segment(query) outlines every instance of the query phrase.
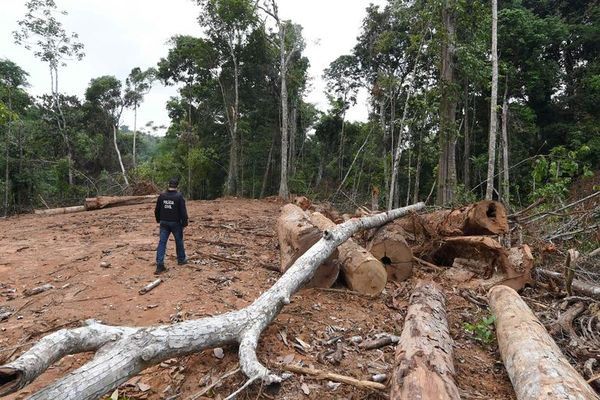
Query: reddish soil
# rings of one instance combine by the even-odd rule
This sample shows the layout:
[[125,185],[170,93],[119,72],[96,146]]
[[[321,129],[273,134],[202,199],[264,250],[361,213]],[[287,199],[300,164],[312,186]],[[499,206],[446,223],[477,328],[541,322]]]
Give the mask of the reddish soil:
[[[245,307],[279,278],[279,274],[265,267],[278,265],[278,248],[275,223],[281,203],[274,201],[221,199],[216,201],[188,201],[191,222],[185,232],[187,253],[194,263],[177,268],[173,242],[169,242],[165,281],[145,296],[138,294],[139,289],[153,280],[155,249],[158,238],[158,226],[154,223],[153,204],[138,205],[56,216],[19,216],[0,221],[0,307],[15,313],[0,324],[0,365],[15,358],[45,334],[61,328],[77,326],[91,317],[113,325],[146,326],[209,316]],[[394,346],[364,352],[349,340],[355,336],[370,337],[383,332],[400,335],[410,290],[417,278],[431,278],[443,284],[447,294],[449,323],[455,343],[456,378],[463,399],[515,399],[514,394],[495,347],[482,345],[463,329],[464,322],[475,322],[487,315],[487,311],[462,297],[455,283],[437,270],[419,269],[411,280],[401,284],[389,283],[384,293],[375,300],[346,292],[309,289],[299,292],[263,334],[258,351],[258,358],[275,371],[281,362],[302,361],[309,366],[365,380],[378,373],[391,374],[394,358]],[[212,350],[166,362],[142,372],[120,388],[121,398],[186,399],[237,366],[236,347],[224,348],[224,356],[218,359]],[[334,390],[327,381],[295,375],[278,387],[263,388],[258,384],[250,386],[237,399],[385,399],[386,395],[342,384]],[[65,357],[24,390],[5,398],[20,400],[90,359],[91,353]],[[225,398],[246,381],[240,372],[227,378],[203,398]],[[341,336],[344,357],[337,366],[323,354],[337,346],[328,340]],[[22,291],[50,282],[55,289],[26,298]],[[292,345],[297,337],[311,346],[303,351]],[[111,263],[108,268],[100,267],[102,260]]]

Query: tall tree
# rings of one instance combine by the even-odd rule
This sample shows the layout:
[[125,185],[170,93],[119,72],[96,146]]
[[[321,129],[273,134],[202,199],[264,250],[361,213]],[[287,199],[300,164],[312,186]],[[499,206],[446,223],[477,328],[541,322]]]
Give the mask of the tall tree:
[[4,215],[7,215],[9,206],[10,184],[10,150],[12,135],[13,122],[19,117],[15,111],[13,105],[13,100],[16,92],[22,91],[23,87],[27,86],[27,73],[11,60],[0,60],[0,105],[2,105],[0,120],[0,124],[6,124],[5,147],[5,167],[4,210]]
[[442,25],[440,81],[440,103],[439,110],[440,118],[439,141],[440,150],[438,168],[438,177],[437,204],[446,205],[453,201],[456,188],[456,111],[457,103],[454,85],[454,76],[456,20],[454,0],[445,0],[442,9]]
[[67,15],[66,11],[58,11],[54,0],[31,0],[26,3],[27,10],[24,19],[18,21],[21,30],[13,32],[15,42],[29,50],[33,49],[34,55],[42,61],[48,63],[51,83],[51,90],[56,116],[56,121],[59,132],[62,135],[67,152],[69,167],[68,179],[69,185],[73,184],[72,164],[73,156],[72,149],[65,117],[61,107],[59,85],[59,68],[65,66],[67,60],[75,59],[80,60],[84,57],[83,44],[78,41],[78,35],[74,33],[68,33],[55,15]]
[[491,200],[493,196],[494,186],[494,172],[496,152],[497,126],[497,107],[498,85],[498,75],[497,24],[498,17],[497,0],[492,0],[492,48],[491,52],[492,60],[492,76],[490,106],[490,117],[488,155],[487,178],[485,199]]
[[91,80],[89,85],[85,93],[86,100],[94,106],[98,107],[103,113],[108,126],[112,131],[114,148],[117,155],[124,182],[128,187],[129,183],[118,145],[117,138],[121,116],[123,111],[127,104],[121,93],[121,89],[122,85],[120,81],[113,76],[102,76]]
[[289,122],[288,99],[288,74],[293,56],[304,47],[300,27],[288,21],[281,20],[279,15],[278,6],[276,0],[271,0],[262,5],[257,3],[260,8],[273,19],[277,27],[279,58],[280,86],[281,112],[281,171],[279,191],[279,196],[284,199],[289,199],[288,177],[289,143]]
[[153,67],[143,71],[138,67],[132,69],[129,75],[126,79],[126,86],[124,96],[124,100],[128,107],[133,108],[134,114],[133,136],[132,159],[133,168],[136,168],[136,147],[137,125],[137,111],[146,94],[150,91],[153,82],[156,77],[156,71]]
[[[240,172],[241,140],[239,129],[240,109],[240,54],[246,44],[256,22],[256,16],[254,4],[251,0],[196,0],[202,8],[202,12],[198,20],[201,26],[205,28],[208,35],[220,55],[220,64],[217,69],[219,73],[218,79],[222,94],[224,107],[231,140],[229,155],[229,164],[225,190],[226,195],[241,194]],[[232,93],[226,92],[223,71],[231,71],[232,85]]]

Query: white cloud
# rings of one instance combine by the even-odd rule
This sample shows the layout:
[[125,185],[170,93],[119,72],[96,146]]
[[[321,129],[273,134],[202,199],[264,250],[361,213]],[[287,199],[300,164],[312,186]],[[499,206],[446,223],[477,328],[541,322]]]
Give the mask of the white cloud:
[[[159,59],[167,54],[169,38],[176,34],[200,35],[200,28],[196,20],[199,10],[191,0],[150,1],[146,0],[57,0],[59,8],[68,11],[69,15],[63,18],[65,28],[69,31],[77,32],[85,46],[86,57],[81,61],[70,61],[66,68],[60,69],[60,91],[82,97],[90,79],[103,75],[114,75],[123,81],[133,67],[147,68],[156,64]],[[359,0],[279,0],[281,17],[303,25],[307,46],[305,53],[311,64],[309,72],[312,79],[312,90],[308,96],[308,101],[316,103],[323,110],[328,107],[323,91],[326,84],[321,80],[322,71],[338,56],[349,53],[354,46],[368,3],[383,4],[384,0],[371,1]],[[38,60],[27,50],[14,44],[11,33],[18,28],[17,23],[25,14],[24,1],[11,0],[4,2],[0,20],[0,58],[7,58],[15,62],[29,73],[30,91],[35,94],[47,93],[51,84],[47,66]],[[165,102],[177,92],[175,88],[156,85],[147,96],[138,114],[139,127],[151,120],[158,125],[167,125],[169,121],[165,108]],[[363,92],[357,106],[349,112],[349,119],[366,120],[366,96]],[[123,123],[131,126],[133,118],[130,112],[123,115]]]

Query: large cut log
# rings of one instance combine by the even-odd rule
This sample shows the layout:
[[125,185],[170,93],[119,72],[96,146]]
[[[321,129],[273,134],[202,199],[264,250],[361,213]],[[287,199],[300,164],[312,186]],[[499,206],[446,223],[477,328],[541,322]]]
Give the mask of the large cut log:
[[34,214],[39,215],[54,215],[72,213],[85,211],[86,210],[85,206],[73,206],[69,207],[64,207],[48,209],[38,209],[34,210]]
[[118,206],[131,205],[137,204],[152,203],[156,201],[158,195],[146,195],[144,196],[99,196],[85,199],[85,209],[88,210],[102,209],[102,208]]
[[492,313],[496,316],[496,332],[500,353],[504,364],[514,388],[518,400],[596,400],[600,399],[594,391],[570,364],[546,330],[517,292],[506,286],[500,285],[493,288],[489,291],[488,298]]
[[[356,243],[350,238],[346,242],[339,246],[339,259],[341,266],[341,271],[348,286],[352,290],[361,293],[371,295],[376,295],[382,292],[387,282],[387,273],[382,263],[372,255],[364,248]],[[326,231],[334,228],[336,224],[319,212],[315,212],[311,214],[311,222],[321,230]],[[352,219],[347,222],[353,221]]]
[[[280,272],[284,273],[297,259],[316,243],[321,239],[322,235],[320,230],[312,224],[308,215],[302,208],[293,204],[287,204],[282,209],[276,224],[279,242],[280,254]],[[331,287],[337,279],[339,274],[338,250],[336,248],[332,253],[330,257],[319,266],[310,282],[305,286],[308,288],[312,287],[327,288]]]
[[485,200],[456,209],[448,210],[442,210],[430,213],[418,215],[411,215],[398,220],[394,223],[399,226],[406,232],[418,238],[427,237],[463,236],[476,235],[494,235],[503,234],[508,232],[508,222],[505,207],[500,203],[495,201]]
[[461,399],[454,379],[455,371],[453,363],[453,341],[450,335],[446,315],[444,294],[439,286],[432,282],[426,282],[420,281],[412,292],[403,329],[396,350],[396,360],[391,385],[390,400],[411,400],[416,399],[427,400],[450,399]]
[[384,225],[376,231],[373,237],[369,242],[366,249],[376,258],[380,260],[385,267],[388,280],[399,282],[406,280],[411,276],[413,268],[413,253],[406,241],[403,232],[392,225]]
[[339,246],[359,230],[374,228],[408,213],[424,209],[424,202],[360,219],[353,219],[323,233],[323,237],[296,261],[274,285],[246,308],[212,317],[165,325],[143,328],[112,327],[93,322],[87,327],[61,330],[44,337],[14,361],[0,367],[0,396],[14,392],[26,386],[58,360],[69,354],[96,351],[95,357],[89,362],[34,394],[28,399],[94,400],[117,387],[142,370],[168,359],[199,352],[207,348],[221,347],[228,344],[239,344],[238,351],[241,369],[252,381],[260,379],[266,384],[281,381],[281,377],[273,373],[259,362],[256,352],[260,335],[290,300],[291,296],[309,281],[317,268]]

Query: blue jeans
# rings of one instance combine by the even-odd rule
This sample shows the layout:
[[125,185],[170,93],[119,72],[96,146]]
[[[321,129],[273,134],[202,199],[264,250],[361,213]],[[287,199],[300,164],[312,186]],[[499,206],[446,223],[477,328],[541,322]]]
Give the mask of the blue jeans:
[[167,242],[170,235],[172,232],[175,239],[176,245],[177,262],[182,262],[186,260],[183,237],[183,228],[180,223],[171,221],[160,221],[160,237],[157,250],[156,261],[157,265],[163,265],[166,251]]

